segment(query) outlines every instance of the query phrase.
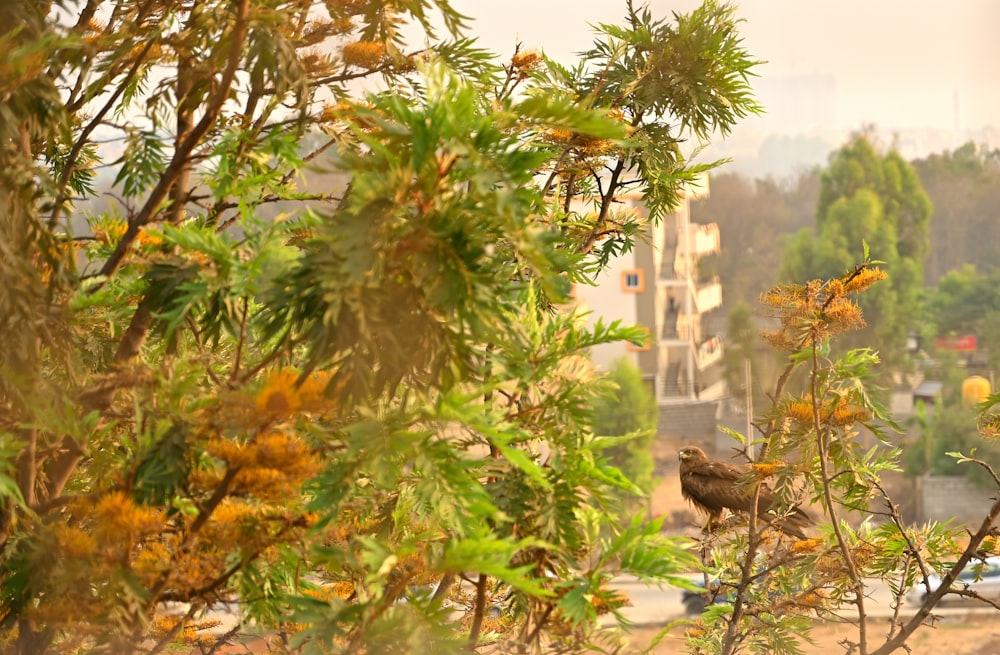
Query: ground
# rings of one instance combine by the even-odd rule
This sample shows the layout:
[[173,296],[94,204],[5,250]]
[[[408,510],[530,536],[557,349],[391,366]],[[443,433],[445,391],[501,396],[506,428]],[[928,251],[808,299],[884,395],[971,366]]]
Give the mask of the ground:
[[[910,655],[997,655],[1000,651],[1000,617],[985,615],[977,615],[940,623],[935,627],[926,627],[916,632],[909,642]],[[816,623],[811,634],[814,644],[803,644],[804,655],[834,655],[848,652],[840,642],[845,639],[857,639],[857,629],[853,626]],[[641,652],[655,636],[659,629],[655,627],[643,627],[634,632],[631,639],[631,652]],[[650,654],[655,655],[671,655],[685,653],[683,641],[680,637],[667,636]],[[884,632],[881,627],[872,625],[870,629],[869,650],[881,643]],[[905,650],[897,650],[901,654],[905,654]],[[679,628],[676,633],[681,634]]]

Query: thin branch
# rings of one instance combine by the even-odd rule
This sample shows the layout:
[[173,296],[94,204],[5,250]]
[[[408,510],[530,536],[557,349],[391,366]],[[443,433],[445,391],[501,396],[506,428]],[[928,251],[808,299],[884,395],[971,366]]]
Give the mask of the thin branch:
[[[871,655],[881,655],[892,652],[893,649],[905,646],[905,641],[924,621],[943,596],[949,593],[979,600],[1000,610],[1000,604],[990,599],[984,598],[974,591],[966,589],[954,590],[950,588],[960,573],[978,550],[980,543],[994,530],[993,525],[1000,514],[1000,501],[995,501],[988,514],[954,566],[943,578],[937,590],[929,594],[920,610],[910,621],[904,624],[897,623],[900,632],[891,631],[885,644]],[[876,480],[875,485],[890,506],[890,512],[893,521],[906,541],[911,560],[919,567],[924,585],[929,589],[928,579],[931,573],[917,546],[912,540],[904,527],[896,505],[891,502],[883,487]],[[972,458],[968,461],[982,465],[990,473],[999,488],[1000,479],[990,465],[983,461]]]
[[235,20],[231,38],[228,61],[215,94],[205,110],[201,119],[175,151],[170,163],[163,172],[159,181],[150,194],[141,210],[129,223],[125,233],[100,271],[101,276],[108,277],[120,267],[130,246],[137,237],[142,227],[151,222],[180,174],[189,164],[188,157],[218,118],[227,99],[243,55],[243,48],[248,29],[249,0],[238,0]]
[[[184,537],[179,546],[178,556],[190,548],[195,537],[207,522],[215,510],[228,494],[230,487],[242,468],[237,466],[228,469],[207,502],[201,507],[198,515],[184,533]],[[159,601],[175,570],[171,567],[162,573],[157,580],[149,589],[149,598],[147,602],[147,610]]]
[[67,157],[57,184],[58,191],[48,223],[49,230],[53,229],[58,221],[66,202],[67,198],[65,191],[70,177],[76,169],[76,162],[90,135],[101,123],[104,117],[114,106],[140,68],[149,52],[156,43],[156,39],[150,39],[136,58],[130,70],[126,73],[124,78],[102,107],[97,112],[94,117],[81,132]]
[[823,425],[819,414],[820,408],[818,381],[819,363],[818,348],[814,340],[812,344],[812,366],[810,381],[812,399],[813,425],[816,432],[816,439],[825,503],[835,537],[853,587],[855,604],[857,608],[859,617],[858,623],[860,655],[867,655],[867,621],[864,590],[864,582],[860,575],[839,521],[833,497],[832,485],[828,459],[828,443],[829,431]]
[[185,320],[194,337],[194,341],[199,351],[206,359],[209,363],[206,367],[206,373],[211,379],[217,387],[221,388],[225,386],[211,367],[211,360],[207,351],[202,341],[202,336],[192,317],[188,315]]
[[246,338],[246,331],[248,312],[249,300],[248,296],[243,296],[239,334],[235,350],[233,367],[229,378],[230,382],[234,381],[238,376],[242,360],[243,350]]
[[474,648],[479,640],[482,625],[485,615],[486,591],[486,586],[487,578],[485,574],[480,573],[476,582],[476,592],[473,617],[469,635],[469,642],[470,648]]
[[995,500],[977,532],[971,536],[966,548],[952,567],[942,578],[941,582],[937,589],[929,593],[924,603],[914,615],[903,625],[898,633],[869,655],[887,655],[904,646],[906,641],[930,616],[932,611],[944,596],[948,593],[953,593],[951,587],[958,578],[959,574],[971,560],[984,539],[991,534],[994,525],[1000,515],[1000,500]]

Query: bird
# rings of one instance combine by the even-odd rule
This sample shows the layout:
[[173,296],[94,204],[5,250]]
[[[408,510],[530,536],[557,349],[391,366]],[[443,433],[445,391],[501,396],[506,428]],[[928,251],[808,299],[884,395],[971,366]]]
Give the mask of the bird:
[[[705,530],[710,529],[721,517],[724,509],[748,514],[752,508],[753,486],[740,483],[748,479],[749,469],[709,459],[701,448],[688,446],[681,449],[678,454],[682,496],[693,504],[695,508],[708,515],[709,520]],[[764,483],[760,483],[757,506],[757,518],[802,541],[808,537],[803,530],[814,523],[810,515],[797,506],[792,507],[786,514],[776,515],[778,499],[774,492]]]

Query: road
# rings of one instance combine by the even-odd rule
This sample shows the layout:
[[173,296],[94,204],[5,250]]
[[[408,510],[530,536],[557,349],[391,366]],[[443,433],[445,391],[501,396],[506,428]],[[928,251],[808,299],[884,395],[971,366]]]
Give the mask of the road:
[[[685,615],[681,588],[666,586],[661,588],[643,583],[634,578],[622,577],[615,580],[614,587],[628,594],[632,604],[621,612],[628,620],[637,625],[661,625]],[[888,587],[880,579],[867,579],[866,584],[867,591],[866,612],[870,618],[890,618],[893,614],[892,595]],[[996,609],[986,606],[959,605],[959,606],[940,606],[933,611],[935,615],[942,617],[984,613],[996,613]],[[918,606],[904,602],[901,611],[901,616],[909,616],[916,612]],[[841,614],[849,617],[853,611],[853,607],[846,607]],[[614,621],[609,617],[605,617],[606,624]],[[691,575],[693,581],[701,576]]]

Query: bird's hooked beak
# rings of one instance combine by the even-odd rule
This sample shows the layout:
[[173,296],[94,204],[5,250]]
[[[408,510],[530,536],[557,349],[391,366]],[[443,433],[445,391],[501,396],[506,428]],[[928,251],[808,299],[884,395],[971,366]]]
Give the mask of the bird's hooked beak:
[[678,456],[678,461],[682,461],[688,457],[690,453],[687,449],[683,449],[679,451]]

